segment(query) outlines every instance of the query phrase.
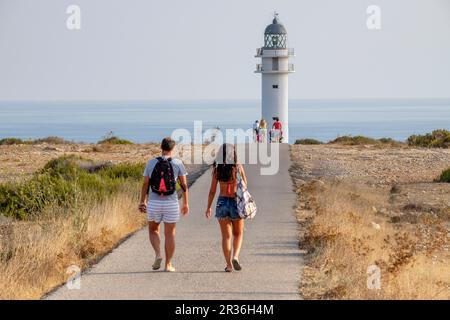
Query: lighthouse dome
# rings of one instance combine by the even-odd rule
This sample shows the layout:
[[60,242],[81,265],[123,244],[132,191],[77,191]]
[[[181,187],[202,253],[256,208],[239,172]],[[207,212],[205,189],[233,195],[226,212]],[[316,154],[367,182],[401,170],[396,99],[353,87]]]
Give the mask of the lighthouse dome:
[[286,29],[285,28],[279,21],[277,17],[274,17],[272,24],[268,25],[265,30],[265,34],[278,35],[286,35],[287,33]]
[[264,37],[264,48],[269,49],[285,49],[287,45],[287,32],[284,26],[280,23],[278,19],[277,14],[275,14],[272,24],[268,25],[265,30]]

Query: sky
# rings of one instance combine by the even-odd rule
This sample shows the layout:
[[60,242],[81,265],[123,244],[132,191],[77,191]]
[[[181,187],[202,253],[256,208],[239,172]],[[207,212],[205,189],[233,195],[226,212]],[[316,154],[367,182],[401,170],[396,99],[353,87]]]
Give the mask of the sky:
[[[258,59],[254,57],[256,48],[262,46],[264,29],[272,20],[273,10],[277,11],[288,32],[289,46],[296,49],[296,73],[290,76],[290,99],[450,98],[450,0],[444,0],[239,0],[38,0],[0,0],[0,100],[175,100],[222,99],[259,99],[261,94],[261,75],[253,73]],[[381,7],[381,30],[368,30],[366,9],[370,4]],[[67,7],[74,4],[81,8],[81,30],[67,30]]]

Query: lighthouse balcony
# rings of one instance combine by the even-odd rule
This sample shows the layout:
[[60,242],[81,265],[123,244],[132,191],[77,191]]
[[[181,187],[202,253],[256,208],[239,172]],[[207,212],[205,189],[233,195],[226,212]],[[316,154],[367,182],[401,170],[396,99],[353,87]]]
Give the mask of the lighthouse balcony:
[[295,68],[294,64],[288,64],[287,67],[283,68],[284,67],[276,68],[263,68],[263,65],[261,64],[257,64],[255,73],[291,73],[295,72]]
[[257,48],[255,57],[257,58],[268,57],[295,57],[295,52],[294,48],[277,49]]

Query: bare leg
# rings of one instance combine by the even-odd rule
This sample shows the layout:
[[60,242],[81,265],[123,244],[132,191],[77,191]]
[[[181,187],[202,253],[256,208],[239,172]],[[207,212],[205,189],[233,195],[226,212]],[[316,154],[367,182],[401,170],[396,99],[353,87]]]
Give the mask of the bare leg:
[[221,231],[222,237],[222,247],[228,270],[232,270],[231,255],[231,245],[232,225],[230,220],[226,219],[218,219]]
[[243,239],[244,222],[243,218],[238,220],[234,220],[232,221],[233,239],[233,259],[235,259],[239,260],[239,255],[241,250]]
[[166,270],[171,271],[173,268],[171,261],[174,254],[175,248],[175,233],[176,223],[164,223],[165,243],[165,250],[166,260],[165,264]]
[[159,228],[159,224],[153,221],[149,221],[148,227],[149,229],[149,236],[150,242],[155,252],[156,258],[161,258],[160,241]]

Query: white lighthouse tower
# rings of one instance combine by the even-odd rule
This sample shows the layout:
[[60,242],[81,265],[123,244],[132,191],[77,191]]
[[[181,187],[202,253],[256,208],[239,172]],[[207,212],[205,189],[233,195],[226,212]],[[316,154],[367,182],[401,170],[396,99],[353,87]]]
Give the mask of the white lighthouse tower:
[[294,65],[289,63],[289,58],[295,55],[293,49],[287,47],[287,33],[285,28],[280,22],[276,12],[272,23],[267,26],[264,33],[264,46],[257,49],[257,53],[255,57],[262,59],[261,64],[257,64],[257,68],[255,72],[262,74],[262,117],[267,121],[269,131],[274,123],[274,118],[279,118],[282,125],[283,138],[282,143],[289,143],[288,106],[288,74],[294,72]]

